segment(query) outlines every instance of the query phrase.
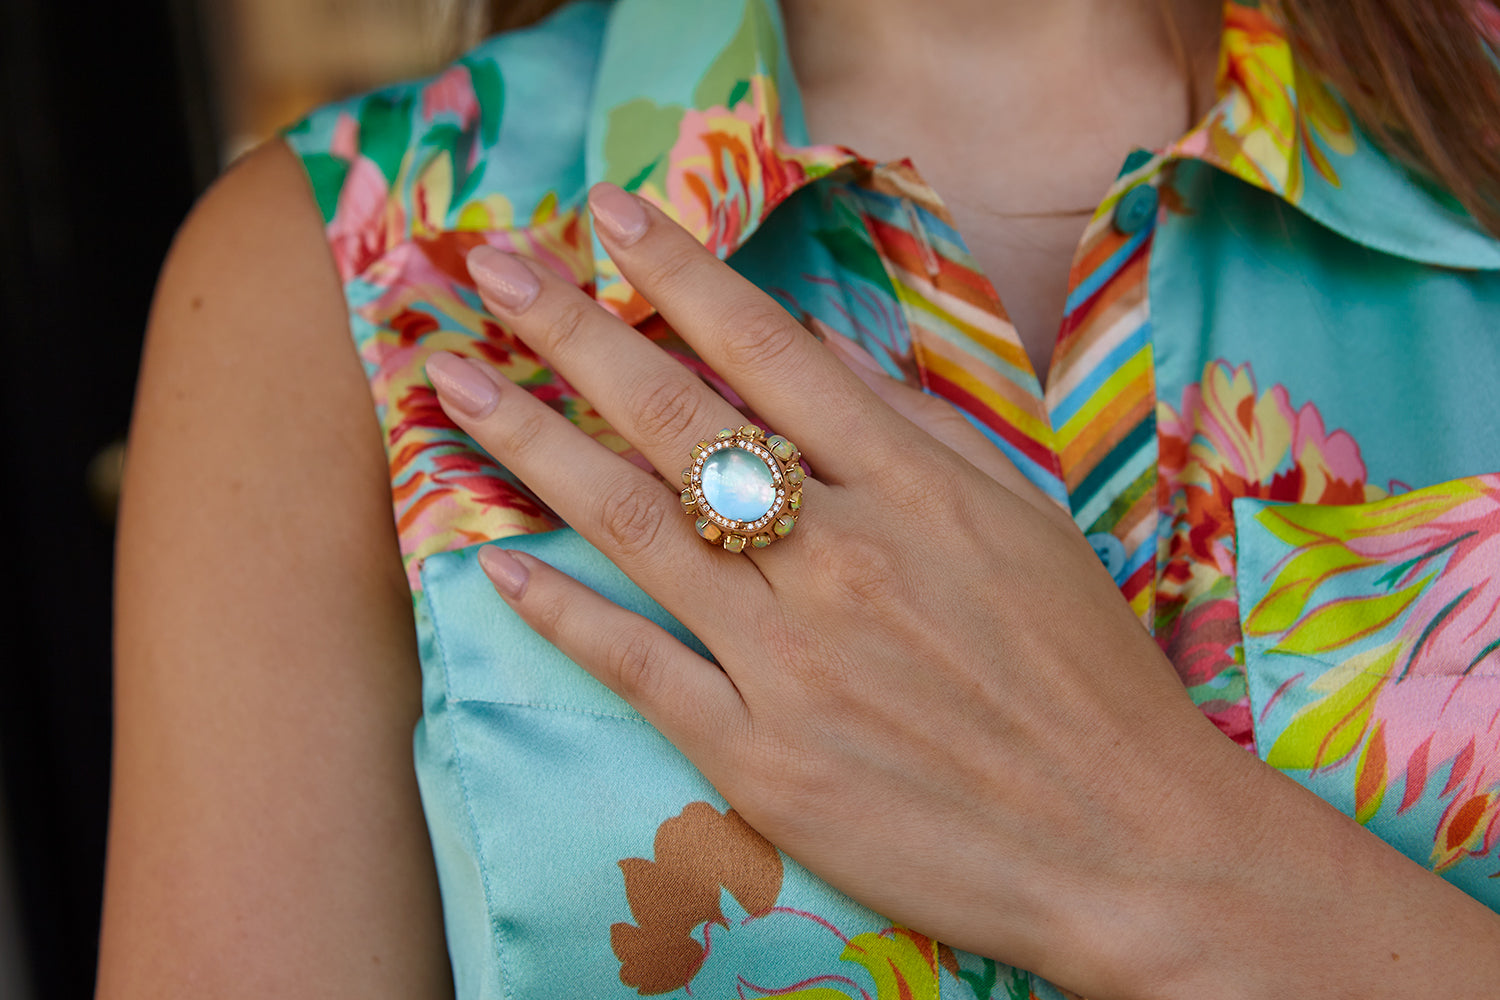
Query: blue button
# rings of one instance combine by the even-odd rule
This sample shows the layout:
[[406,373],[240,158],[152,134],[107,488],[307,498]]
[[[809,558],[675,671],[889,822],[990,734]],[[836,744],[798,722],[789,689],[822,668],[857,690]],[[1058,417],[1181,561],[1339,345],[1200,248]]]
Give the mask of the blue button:
[[1159,197],[1155,187],[1144,182],[1125,192],[1118,202],[1114,213],[1113,226],[1121,234],[1130,235],[1138,232],[1147,226],[1155,217],[1159,202]]
[[1135,172],[1152,160],[1155,154],[1148,150],[1139,148],[1132,151],[1127,157],[1118,175],[1123,176]]
[[1120,577],[1126,566],[1127,553],[1122,542],[1115,536],[1107,532],[1097,532],[1087,536],[1086,540],[1108,572],[1114,577],[1117,583],[1123,583]]

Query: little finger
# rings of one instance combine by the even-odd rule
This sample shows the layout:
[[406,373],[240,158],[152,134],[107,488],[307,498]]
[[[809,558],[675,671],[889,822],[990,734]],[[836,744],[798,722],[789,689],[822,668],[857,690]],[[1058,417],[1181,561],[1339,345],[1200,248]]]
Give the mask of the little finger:
[[745,706],[735,685],[725,673],[653,622],[623,608],[539,559],[489,544],[477,553],[480,564],[502,598],[531,628],[635,708],[703,770],[712,771],[746,721]]

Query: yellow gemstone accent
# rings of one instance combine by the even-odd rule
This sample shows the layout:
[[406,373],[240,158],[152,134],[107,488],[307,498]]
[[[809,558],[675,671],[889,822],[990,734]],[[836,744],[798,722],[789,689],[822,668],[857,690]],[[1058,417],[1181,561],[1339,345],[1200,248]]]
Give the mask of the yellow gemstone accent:
[[796,517],[789,515],[783,515],[777,519],[773,528],[776,535],[784,537],[790,534],[796,522]]
[[690,510],[696,506],[696,501],[691,489],[684,489],[680,494],[680,499],[684,507]]
[[720,440],[727,440],[733,438],[737,432],[732,428],[723,428],[717,432],[716,437]]
[[711,543],[716,543],[722,537],[722,533],[721,529],[706,518],[699,518],[696,523],[695,527],[700,536]]
[[751,541],[752,546],[757,549],[764,548],[770,545],[772,539],[770,535],[765,533],[761,533],[754,536]]
[[684,485],[690,484],[691,480],[691,468],[685,468],[681,474],[681,480]]
[[795,512],[799,510],[802,502],[802,494],[800,490],[796,490],[787,499],[787,505],[790,510]]
[[742,551],[745,544],[745,540],[742,536],[736,535],[729,535],[724,538],[722,545],[725,550],[734,553],[738,553]]
[[762,429],[754,425],[744,425],[738,429],[738,436],[752,441],[760,439],[763,435]]
[[800,466],[794,466],[786,472],[785,480],[793,486],[799,486],[805,480],[805,474]]
[[706,451],[705,443],[701,442],[694,446],[691,453],[692,458],[696,459],[701,457]]

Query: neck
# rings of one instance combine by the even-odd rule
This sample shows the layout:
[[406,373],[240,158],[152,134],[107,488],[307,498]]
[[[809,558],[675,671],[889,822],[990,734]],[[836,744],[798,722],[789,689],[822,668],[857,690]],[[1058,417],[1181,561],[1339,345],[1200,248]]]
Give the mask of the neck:
[[923,0],[781,0],[798,81],[805,87],[839,89],[898,79],[928,92],[973,93],[976,67],[983,67],[985,81],[1049,79],[1058,68],[1081,68],[1100,78],[1099,67],[1132,63],[1158,63],[1185,77],[1193,89],[1211,93],[1217,52],[1220,0]]

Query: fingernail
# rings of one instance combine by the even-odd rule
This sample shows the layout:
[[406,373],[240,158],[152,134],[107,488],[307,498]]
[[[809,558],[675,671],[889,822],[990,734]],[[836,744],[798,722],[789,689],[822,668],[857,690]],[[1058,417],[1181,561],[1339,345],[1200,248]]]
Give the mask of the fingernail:
[[589,192],[590,207],[597,221],[615,243],[628,248],[646,232],[648,221],[643,207],[637,198],[614,184],[598,183]]
[[536,297],[540,289],[539,280],[527,265],[515,256],[482,244],[467,255],[466,261],[469,272],[484,293],[510,311],[518,313],[527,308]]
[[476,418],[483,417],[493,409],[499,398],[499,390],[494,381],[469,360],[444,351],[433,352],[425,362],[425,372],[442,399],[468,416]]
[[512,600],[519,599],[524,592],[529,578],[529,571],[514,555],[498,546],[488,545],[481,548],[478,553],[478,560],[482,569],[496,588],[503,596]]
[[831,330],[824,330],[824,343],[842,360],[852,367],[857,367],[874,374],[889,377],[876,359],[853,340]]

